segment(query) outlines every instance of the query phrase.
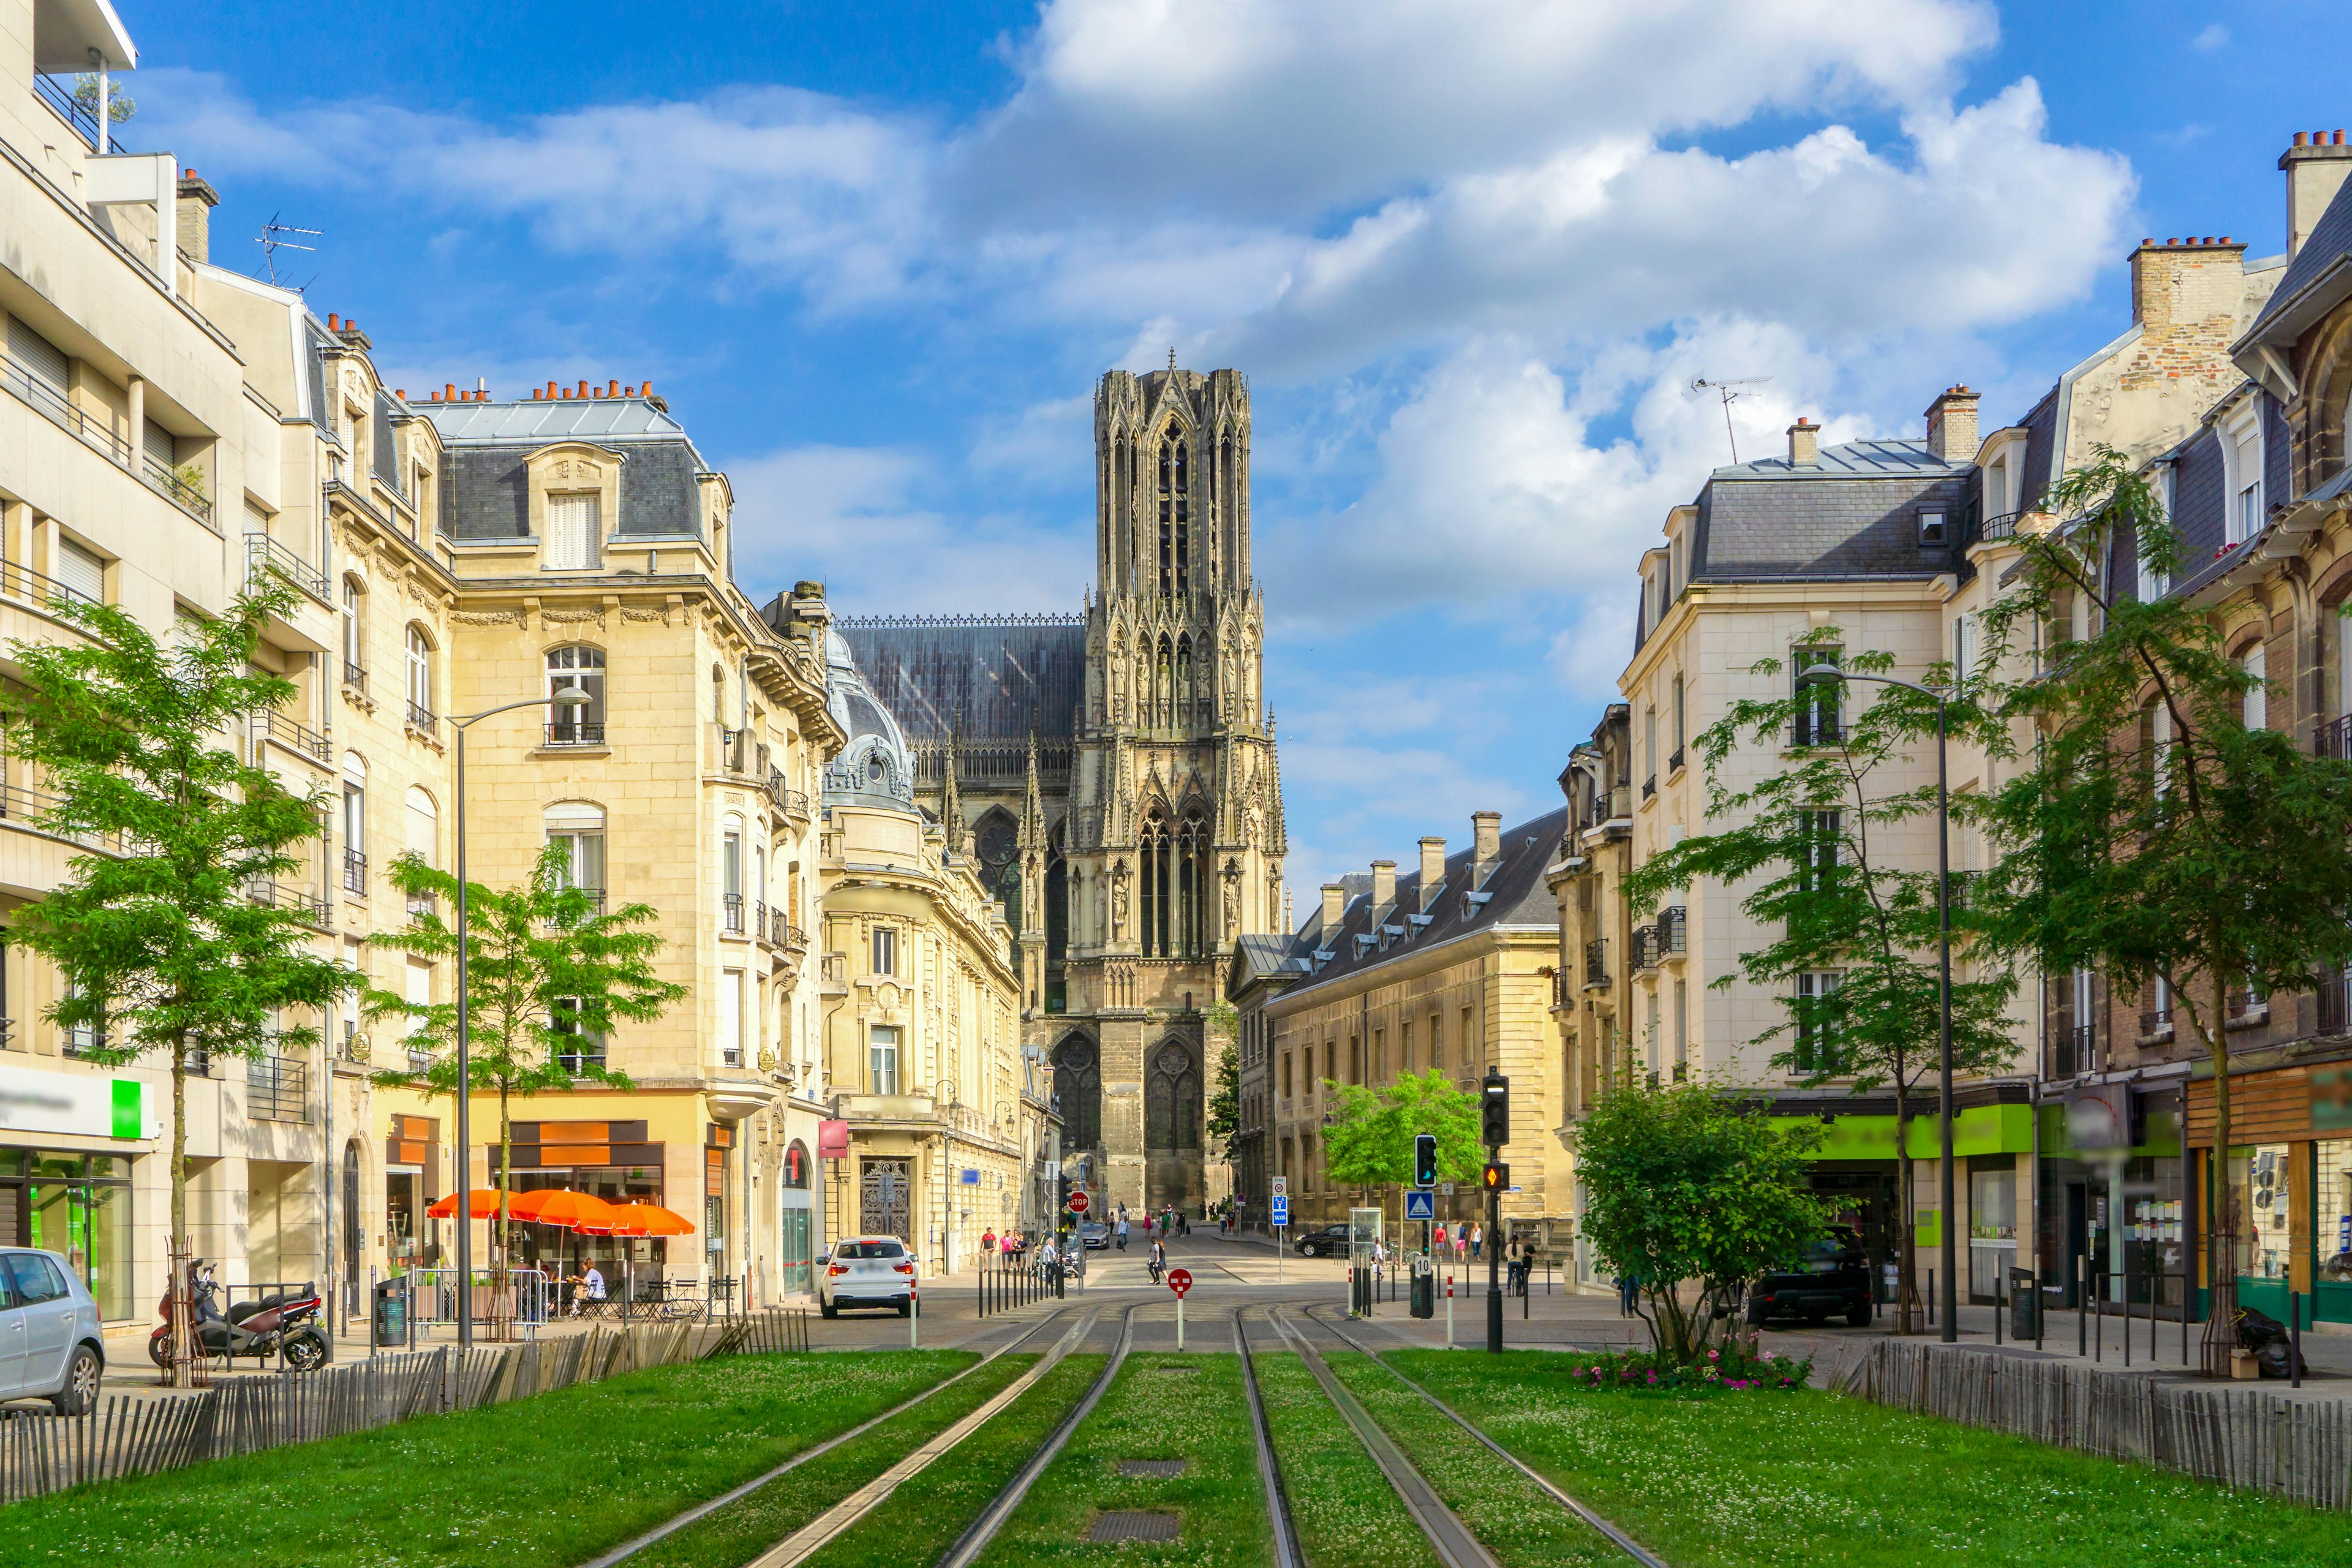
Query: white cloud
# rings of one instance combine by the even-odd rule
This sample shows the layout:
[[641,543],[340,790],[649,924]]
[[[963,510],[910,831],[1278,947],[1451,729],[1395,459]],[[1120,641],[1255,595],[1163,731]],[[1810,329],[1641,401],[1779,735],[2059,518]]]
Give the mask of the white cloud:
[[2217,22],[2208,25],[2189,40],[2189,47],[2200,53],[2213,53],[2227,46],[2231,37],[2231,30],[2225,26]]

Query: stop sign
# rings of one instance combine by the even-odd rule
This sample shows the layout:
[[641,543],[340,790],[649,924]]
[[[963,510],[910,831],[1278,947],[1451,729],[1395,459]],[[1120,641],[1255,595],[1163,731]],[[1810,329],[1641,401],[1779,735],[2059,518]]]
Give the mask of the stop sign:
[[1171,1271],[1167,1277],[1169,1287],[1181,1300],[1188,1291],[1193,1280],[1189,1270],[1180,1268]]
[[1072,1213],[1083,1215],[1089,1207],[1089,1201],[1087,1194],[1083,1191],[1071,1194],[1066,1205]]

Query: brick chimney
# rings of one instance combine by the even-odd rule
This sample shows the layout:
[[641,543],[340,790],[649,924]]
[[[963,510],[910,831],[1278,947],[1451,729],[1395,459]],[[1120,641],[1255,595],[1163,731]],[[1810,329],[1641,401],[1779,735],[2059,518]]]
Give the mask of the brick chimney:
[[1443,883],[1445,874],[1445,839],[1442,837],[1425,837],[1419,839],[1420,858],[1419,898],[1421,912],[1426,912]]
[[1811,468],[1818,466],[1820,447],[1819,437],[1820,426],[1801,415],[1800,419],[1788,427],[1789,460],[1792,467]]
[[1344,885],[1339,882],[1327,882],[1321,886],[1322,910],[1320,941],[1328,947],[1339,929],[1348,901]]
[[2218,329],[2226,342],[2243,298],[2243,259],[2246,247],[2228,237],[2144,238],[2129,258],[2134,323],[2143,328],[2143,342],[2168,341],[2181,333],[2210,337]]
[[2286,227],[2287,251],[2290,260],[2301,247],[2352,171],[2352,145],[2347,145],[2344,130],[2294,133],[2291,146],[2281,157],[2277,166],[2286,174]]
[[1396,885],[1396,862],[1389,859],[1373,860],[1370,865],[1372,906],[1375,912],[1386,910],[1395,903]]
[[1470,884],[1473,889],[1481,888],[1500,858],[1500,814],[1491,810],[1473,813],[1474,851]]
[[217,191],[192,169],[185,169],[177,183],[177,248],[197,263],[209,262],[209,213],[220,201]]
[[1927,443],[1931,453],[1948,464],[1972,463],[1979,448],[1978,424],[1979,395],[1964,385],[1953,385],[1938,395],[1927,412]]

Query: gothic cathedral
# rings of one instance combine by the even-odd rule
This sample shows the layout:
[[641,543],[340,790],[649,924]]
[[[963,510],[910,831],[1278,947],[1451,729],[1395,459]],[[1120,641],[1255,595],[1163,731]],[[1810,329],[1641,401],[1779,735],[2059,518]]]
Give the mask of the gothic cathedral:
[[1212,1063],[1203,1025],[1238,936],[1282,930],[1285,832],[1275,733],[1262,691],[1263,600],[1250,573],[1248,389],[1239,373],[1180,370],[1105,374],[1095,395],[1097,588],[1079,616],[855,618],[837,623],[870,687],[898,721],[914,754],[919,801],[945,825],[950,851],[976,858],[1018,931],[1024,1042],[1051,1064],[1066,1173],[1130,1208],[1204,1198],[1205,1091]]

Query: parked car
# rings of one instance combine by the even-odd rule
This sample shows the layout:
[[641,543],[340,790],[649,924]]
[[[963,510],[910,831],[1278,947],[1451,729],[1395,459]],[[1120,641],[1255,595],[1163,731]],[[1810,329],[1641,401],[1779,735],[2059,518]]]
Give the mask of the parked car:
[[1349,1225],[1346,1222],[1338,1222],[1301,1234],[1295,1244],[1297,1253],[1305,1257],[1344,1256],[1348,1253],[1350,1242]]
[[1807,1248],[1802,1258],[1784,1268],[1766,1273],[1751,1285],[1748,1300],[1748,1321],[1760,1325],[1774,1318],[1795,1317],[1809,1324],[1818,1324],[1841,1312],[1849,1327],[1866,1327],[1872,1317],[1871,1274],[1859,1236],[1849,1226],[1832,1226],[1828,1234]]
[[55,1252],[0,1247],[0,1401],[33,1398],[47,1399],[59,1415],[82,1415],[96,1400],[104,1364],[100,1311],[79,1276]]
[[1084,1247],[1088,1249],[1105,1249],[1110,1245],[1111,1228],[1103,1223],[1088,1221],[1081,1224],[1078,1228]]
[[818,1272],[818,1294],[821,1315],[833,1320],[843,1307],[895,1307],[901,1316],[910,1315],[914,1297],[917,1260],[899,1238],[887,1235],[845,1238],[834,1246]]

